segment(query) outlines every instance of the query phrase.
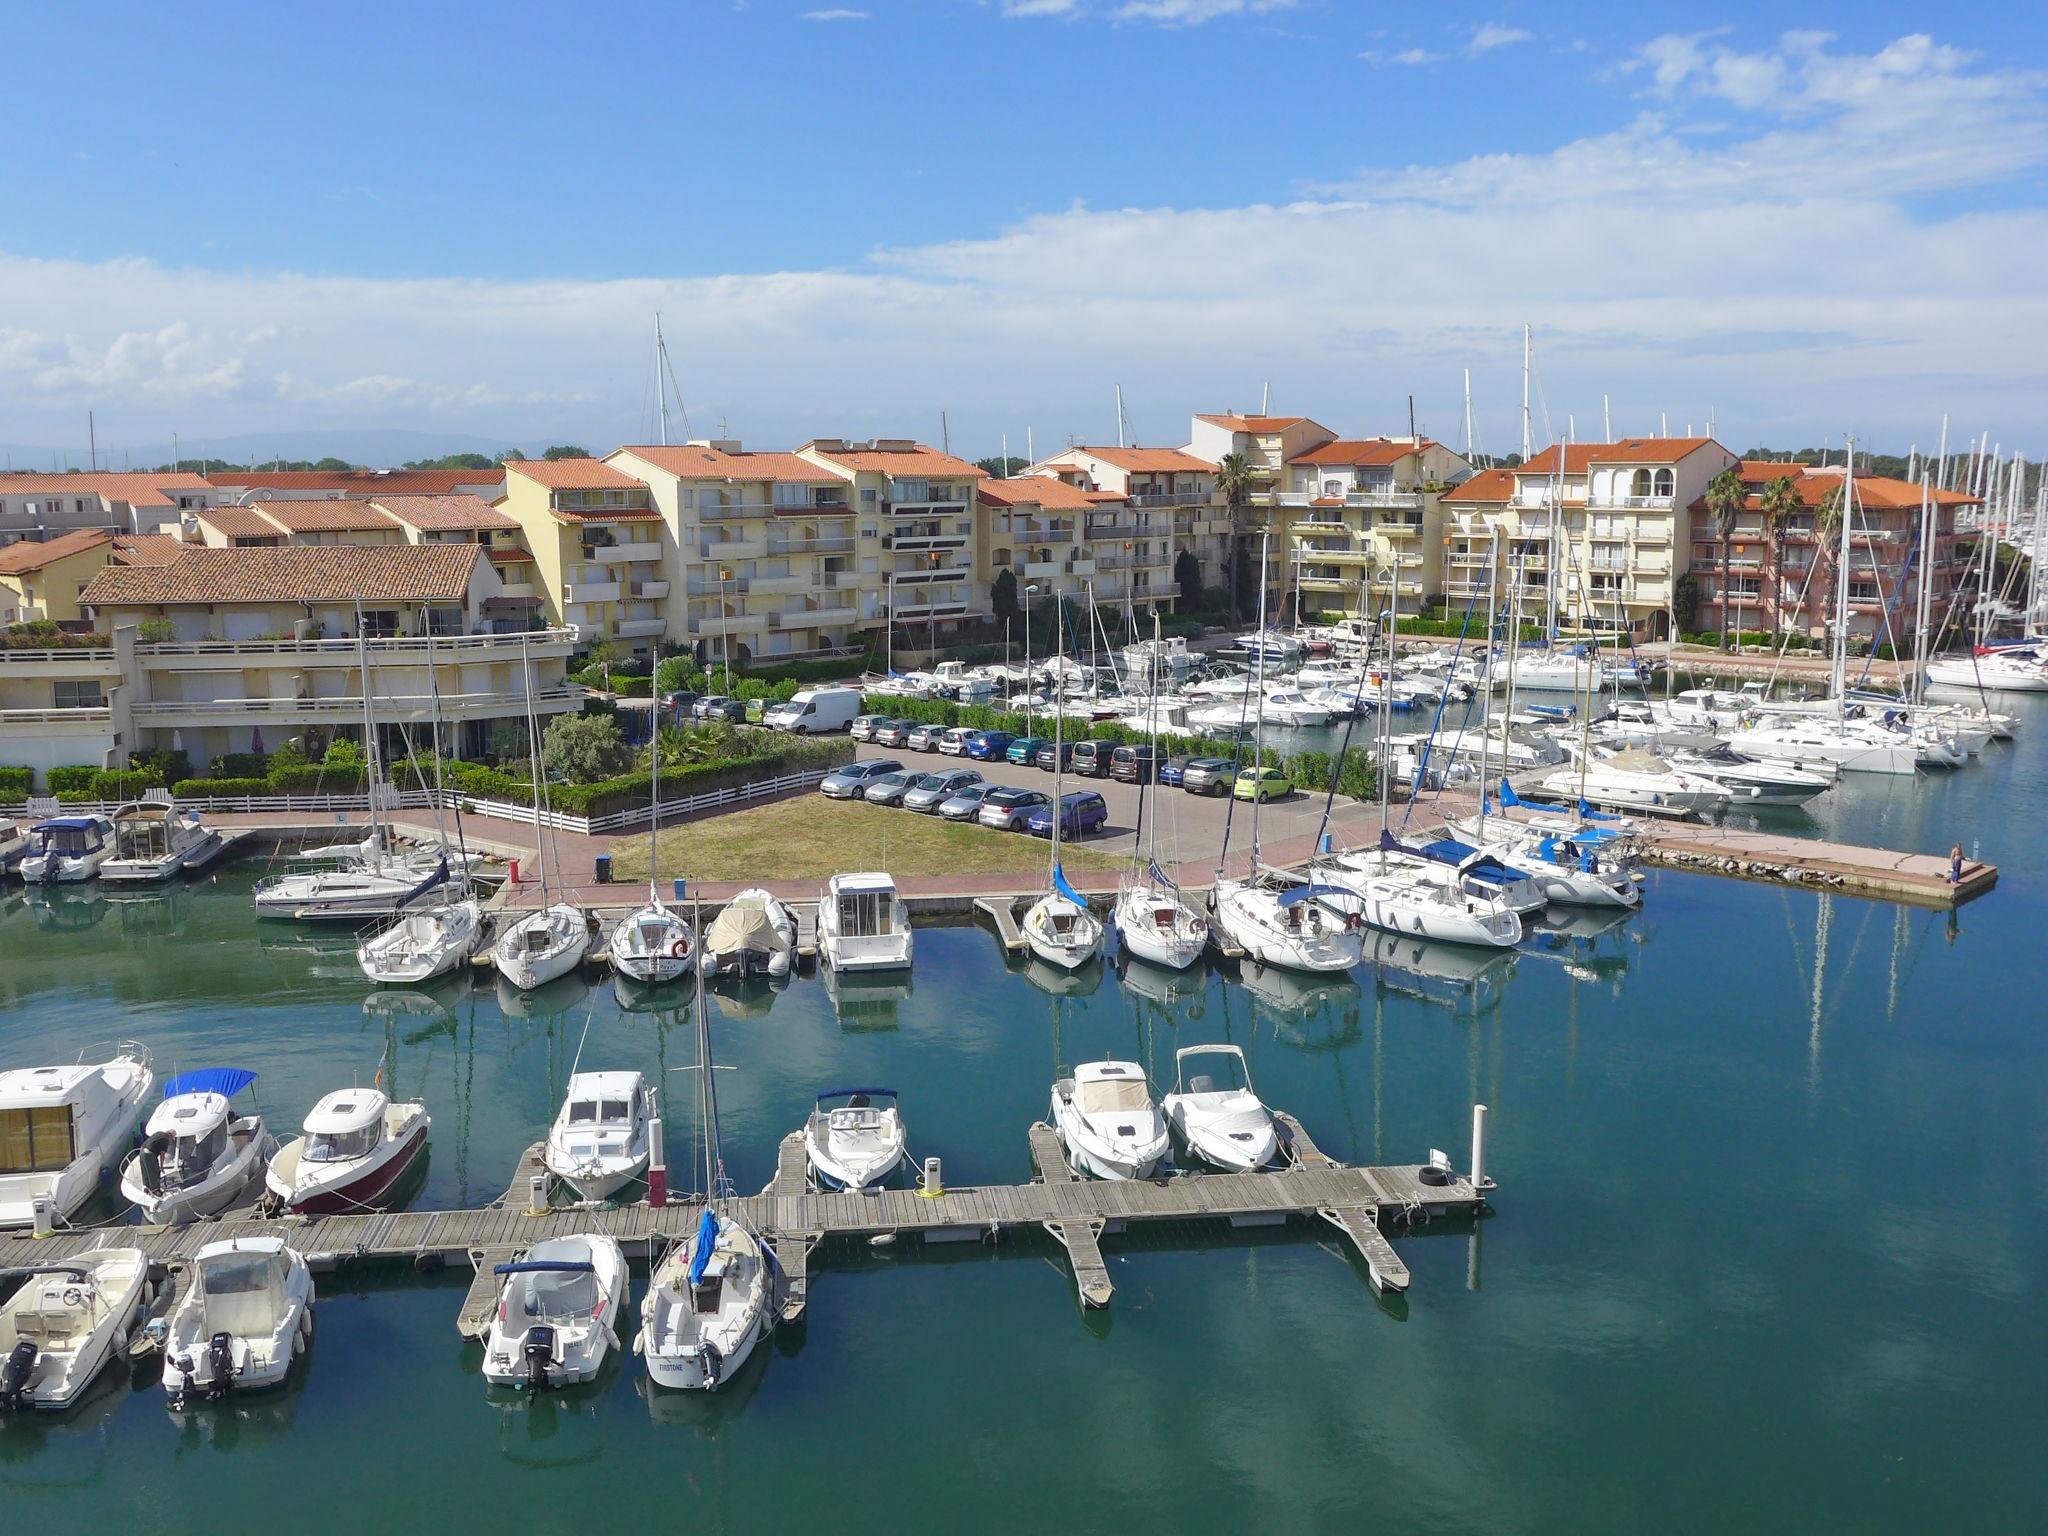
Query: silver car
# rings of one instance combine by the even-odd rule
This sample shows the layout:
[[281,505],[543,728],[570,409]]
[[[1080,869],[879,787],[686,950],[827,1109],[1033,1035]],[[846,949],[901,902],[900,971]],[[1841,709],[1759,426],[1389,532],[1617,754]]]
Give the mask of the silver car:
[[899,761],[891,759],[878,759],[853,763],[826,776],[820,783],[820,791],[827,797],[841,799],[860,799],[868,785],[875,779],[890,773],[902,771],[903,766]]
[[928,813],[935,812],[942,803],[965,788],[982,782],[982,776],[977,770],[963,770],[924,774],[901,798],[901,806],[907,810]]
[[910,750],[926,751],[935,749],[945,728],[935,724],[917,724],[909,731],[903,744]]
[[869,803],[881,805],[898,805],[909,789],[928,777],[913,770],[899,770],[870,779],[863,791],[863,798]]
[[947,821],[970,821],[977,818],[986,798],[1000,787],[986,782],[966,786],[941,803],[937,809],[938,816]]
[[967,727],[953,727],[945,730],[939,737],[936,744],[936,751],[943,755],[964,756],[966,740],[975,733]]

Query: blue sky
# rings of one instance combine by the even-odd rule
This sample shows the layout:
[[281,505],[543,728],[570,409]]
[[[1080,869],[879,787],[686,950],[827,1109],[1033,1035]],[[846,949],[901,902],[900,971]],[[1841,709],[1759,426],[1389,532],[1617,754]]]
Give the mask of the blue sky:
[[976,452],[1031,424],[1041,442],[1105,435],[1118,382],[1147,441],[1175,438],[1190,411],[1251,404],[1259,389],[1346,432],[1398,429],[1410,391],[1437,435],[1462,436],[1461,370],[1472,368],[1482,448],[1519,440],[1519,323],[1536,325],[1542,416],[1589,437],[1604,393],[1624,431],[1718,419],[1728,439],[1929,438],[1942,411],[2018,440],[2042,418],[2045,24],[2038,7],[1775,6],[1387,5],[1321,0],[688,0],[664,6],[52,7],[10,18],[10,52],[69,61],[80,109],[58,92],[0,129],[0,439],[69,445],[88,406],[118,441],[357,425],[613,442],[645,431],[648,315],[664,310],[692,414],[768,444],[819,432],[934,431],[940,409]]

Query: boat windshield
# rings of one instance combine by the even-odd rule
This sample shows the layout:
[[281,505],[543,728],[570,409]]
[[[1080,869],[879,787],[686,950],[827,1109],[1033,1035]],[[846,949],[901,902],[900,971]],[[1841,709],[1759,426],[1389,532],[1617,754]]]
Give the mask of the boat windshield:
[[342,1161],[368,1155],[376,1148],[378,1127],[373,1124],[355,1130],[309,1135],[303,1157],[308,1162]]
[[631,1101],[623,1098],[607,1098],[602,1100],[573,1100],[569,1107],[568,1123],[572,1126],[604,1124],[609,1125],[624,1125],[631,1122]]
[[1078,1106],[1085,1115],[1146,1111],[1149,1107],[1149,1098],[1145,1084],[1137,1079],[1105,1079],[1081,1082],[1077,1087]]
[[265,1253],[233,1253],[211,1257],[201,1263],[199,1281],[202,1294],[210,1298],[241,1297],[269,1297],[281,1299],[284,1293],[283,1262],[279,1256]]

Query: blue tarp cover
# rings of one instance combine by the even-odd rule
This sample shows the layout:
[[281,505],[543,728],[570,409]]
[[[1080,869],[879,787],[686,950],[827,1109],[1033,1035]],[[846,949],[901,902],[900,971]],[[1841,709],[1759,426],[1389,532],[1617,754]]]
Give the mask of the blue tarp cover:
[[1343,897],[1352,894],[1341,888],[1327,885],[1305,884],[1289,888],[1278,897],[1278,904],[1283,908],[1321,897]]
[[47,829],[60,830],[87,830],[93,828],[100,819],[95,817],[63,817],[46,820],[35,825],[31,830],[40,832]]
[[1052,883],[1055,891],[1077,905],[1085,907],[1088,902],[1070,886],[1064,875],[1063,866],[1055,865]]
[[594,1273],[595,1265],[587,1261],[571,1261],[523,1260],[494,1266],[492,1272],[496,1275],[537,1272]]
[[702,1282],[715,1246],[719,1228],[718,1217],[708,1206],[702,1213],[695,1240],[695,1246],[688,1274],[690,1284],[694,1286]]
[[234,1068],[209,1068],[183,1073],[167,1080],[163,1085],[163,1097],[168,1099],[182,1094],[212,1092],[229,1098],[258,1079],[258,1073],[249,1070]]

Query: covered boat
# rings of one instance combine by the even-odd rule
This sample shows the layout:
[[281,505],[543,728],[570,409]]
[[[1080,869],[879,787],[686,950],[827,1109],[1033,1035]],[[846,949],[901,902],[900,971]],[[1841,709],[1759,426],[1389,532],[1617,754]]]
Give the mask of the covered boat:
[[[820,1181],[832,1187],[860,1191],[881,1183],[902,1164],[905,1153],[905,1133],[894,1088],[838,1088],[819,1093],[806,1126],[805,1145],[810,1166]],[[845,1100],[840,1104],[827,1104],[831,1100]]]
[[1056,1080],[1051,1093],[1051,1119],[1076,1167],[1109,1181],[1147,1178],[1170,1147],[1166,1119],[1152,1100],[1142,1067],[1133,1062],[1103,1061],[1080,1064],[1072,1077]]
[[19,863],[24,881],[33,884],[75,883],[93,878],[113,853],[112,822],[102,814],[50,818],[31,827],[31,846]]
[[750,888],[735,895],[718,914],[704,935],[700,963],[710,975],[765,975],[778,978],[789,974],[793,966],[797,927],[785,904],[764,889]]
[[0,1289],[18,1287],[0,1312],[0,1411],[61,1410],[77,1402],[103,1367],[125,1350],[131,1332],[145,1312],[153,1292],[146,1255],[135,1247],[95,1249],[64,1263],[0,1270]]
[[188,1288],[169,1319],[162,1380],[173,1410],[284,1382],[294,1358],[304,1350],[312,1336],[313,1281],[303,1256],[276,1235],[232,1239],[203,1246],[192,1261]]
[[431,1120],[422,1102],[392,1102],[377,1088],[332,1091],[319,1100],[304,1120],[303,1135],[279,1148],[266,1175],[267,1188],[287,1212],[314,1214],[346,1213],[382,1209],[426,1147]]
[[624,1255],[615,1239],[597,1233],[580,1233],[535,1243],[518,1261],[494,1266],[493,1274],[504,1279],[497,1310],[485,1336],[484,1376],[490,1384],[537,1392],[592,1380],[618,1341],[617,1329],[629,1282]]
[[232,1205],[254,1180],[277,1145],[253,1108],[239,1113],[232,1102],[258,1079],[255,1072],[237,1068],[212,1068],[185,1073],[164,1082],[164,1097],[144,1126],[144,1144],[130,1155],[121,1172],[121,1195],[137,1208],[146,1224],[173,1224],[213,1215]]

